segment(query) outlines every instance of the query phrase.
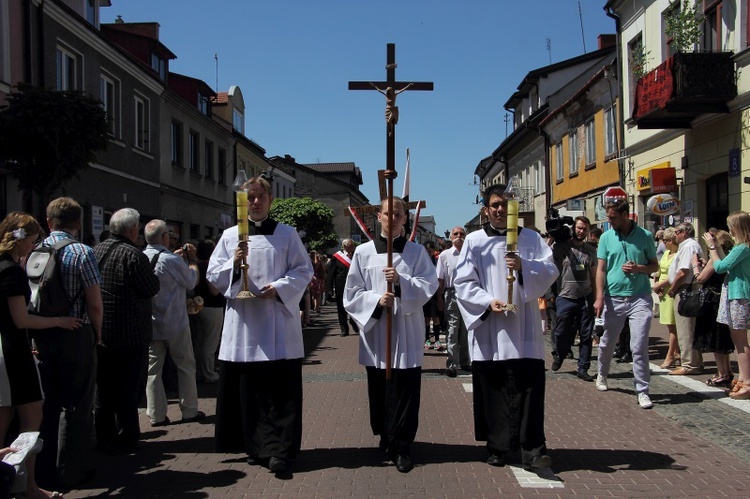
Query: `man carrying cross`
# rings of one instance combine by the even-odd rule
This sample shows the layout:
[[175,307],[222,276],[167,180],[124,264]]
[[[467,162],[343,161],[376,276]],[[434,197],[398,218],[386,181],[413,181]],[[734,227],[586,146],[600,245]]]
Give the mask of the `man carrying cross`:
[[[380,446],[395,463],[399,472],[406,473],[413,468],[409,449],[417,433],[421,388],[423,306],[437,290],[438,282],[434,267],[421,245],[409,241],[401,234],[406,217],[406,206],[402,199],[395,197],[393,201],[393,213],[388,212],[388,200],[383,200],[378,218],[382,226],[380,236],[356,249],[346,281],[344,306],[361,330],[360,339],[359,361],[367,370],[370,422],[373,434],[380,436]],[[392,333],[394,347],[389,356],[386,345],[387,314],[392,314]],[[393,265],[387,266],[387,235],[392,233]],[[391,380],[386,379],[386,365],[391,367]],[[388,283],[392,284],[393,292],[387,291]]]

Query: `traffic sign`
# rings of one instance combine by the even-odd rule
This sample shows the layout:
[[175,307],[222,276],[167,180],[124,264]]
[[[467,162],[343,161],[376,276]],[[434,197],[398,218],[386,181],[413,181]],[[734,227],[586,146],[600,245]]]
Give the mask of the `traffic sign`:
[[619,186],[614,186],[606,189],[603,194],[603,204],[610,202],[622,200],[627,200],[628,198],[627,192]]

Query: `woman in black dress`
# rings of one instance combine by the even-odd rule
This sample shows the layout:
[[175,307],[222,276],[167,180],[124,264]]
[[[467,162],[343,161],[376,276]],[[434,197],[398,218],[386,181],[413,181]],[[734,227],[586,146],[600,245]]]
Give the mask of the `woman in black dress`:
[[[17,410],[20,424],[20,432],[38,431],[41,423],[43,398],[40,380],[25,329],[45,329],[55,327],[74,329],[81,326],[80,319],[72,317],[45,317],[29,315],[27,309],[30,296],[30,290],[27,277],[21,265],[42,234],[42,229],[32,216],[21,212],[14,212],[7,215],[0,225],[0,447],[5,441],[10,423]],[[34,455],[26,457],[27,479],[26,498],[60,497],[60,493],[47,491],[38,487],[34,479]]]
[[[712,289],[716,294],[717,299],[709,314],[705,314],[696,318],[693,347],[703,353],[713,352],[717,368],[717,374],[705,382],[708,386],[729,387],[734,377],[731,371],[729,355],[734,351],[734,345],[729,327],[725,324],[717,322],[719,303],[718,297],[720,296],[726,274],[718,274],[714,272],[713,264],[709,261],[704,268],[699,261],[694,261],[694,272],[700,270],[695,280],[704,286]],[[734,244],[733,240],[729,233],[722,230],[717,230],[715,236],[717,243],[722,249],[724,254],[728,254]]]

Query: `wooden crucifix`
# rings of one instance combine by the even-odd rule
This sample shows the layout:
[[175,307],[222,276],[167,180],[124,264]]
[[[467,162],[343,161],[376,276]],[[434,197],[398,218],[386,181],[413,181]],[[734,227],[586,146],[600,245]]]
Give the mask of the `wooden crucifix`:
[[[386,81],[376,82],[363,82],[349,81],[349,90],[375,90],[385,96],[386,100],[385,114],[386,124],[386,165],[385,176],[388,186],[388,215],[389,219],[387,239],[387,267],[393,267],[393,238],[392,229],[393,199],[393,180],[398,176],[395,167],[395,128],[398,121],[398,108],[396,104],[396,97],[401,93],[407,90],[414,90],[433,91],[433,82],[398,82],[395,78],[395,70],[397,66],[395,59],[395,44],[389,42],[387,46]],[[392,311],[388,310],[386,317],[386,354],[388,360],[386,364],[386,379],[391,380],[392,353]],[[393,292],[393,285],[389,282],[387,288],[388,293]]]

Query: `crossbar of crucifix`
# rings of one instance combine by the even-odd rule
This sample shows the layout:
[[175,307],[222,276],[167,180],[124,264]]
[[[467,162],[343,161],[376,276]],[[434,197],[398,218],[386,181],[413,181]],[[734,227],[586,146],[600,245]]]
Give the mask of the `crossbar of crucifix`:
[[[349,90],[375,90],[385,96],[386,100],[385,114],[386,124],[386,167],[385,176],[388,186],[388,214],[389,218],[387,240],[387,267],[393,267],[393,235],[392,231],[393,221],[393,181],[397,175],[395,168],[395,128],[398,122],[399,115],[395,100],[399,94],[407,90],[433,91],[433,82],[398,82],[395,78],[395,70],[397,66],[395,59],[395,44],[389,43],[387,47],[386,82],[349,82]],[[386,353],[387,357],[386,370],[386,379],[391,380],[391,367],[392,315],[390,309],[386,315]],[[388,293],[393,293],[393,284],[389,281],[387,288]]]

